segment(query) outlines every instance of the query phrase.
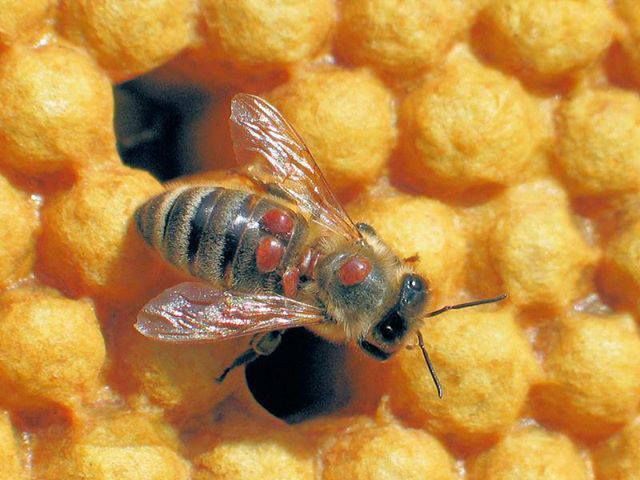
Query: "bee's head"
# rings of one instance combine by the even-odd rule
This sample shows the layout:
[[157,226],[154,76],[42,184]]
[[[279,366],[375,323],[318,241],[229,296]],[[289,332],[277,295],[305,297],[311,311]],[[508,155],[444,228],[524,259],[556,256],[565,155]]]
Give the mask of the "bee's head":
[[318,294],[330,316],[343,327],[348,337],[354,339],[366,353],[380,360],[386,360],[404,345],[407,335],[414,331],[421,317],[428,298],[428,289],[426,281],[420,276],[414,273],[390,251],[388,247],[379,240],[370,226],[362,224],[357,224],[363,236],[363,242],[359,245],[346,245],[336,249],[324,258],[318,269],[317,281],[319,290]]
[[370,225],[358,224],[363,240],[360,245],[347,246],[327,255],[320,269],[321,273],[318,277],[319,299],[324,302],[327,311],[337,324],[343,326],[348,338],[356,339],[361,349],[374,358],[384,361],[403,348],[409,335],[415,335],[439,396],[443,397],[443,390],[427,352],[422,335],[418,328],[423,318],[432,317],[453,309],[459,309],[501,301],[506,295],[447,306],[428,313],[424,312],[429,296],[428,284],[424,278],[413,272],[409,265],[411,259],[400,260],[379,240]]
[[[366,224],[357,224],[364,240],[358,245],[344,246],[331,251],[319,265],[317,281],[317,295],[336,325],[340,325],[348,338],[355,339],[364,352],[382,362],[404,347],[409,336],[415,334],[440,399],[443,395],[443,390],[427,353],[419,327],[422,318],[436,315],[453,308],[458,308],[497,301],[505,296],[445,307],[425,315],[425,307],[429,299],[429,289],[425,279],[411,270],[410,264],[415,257],[411,257],[402,261],[392,253],[388,247],[378,239],[373,229]],[[329,329],[321,333],[327,334]]]
[[414,331],[417,324],[421,317],[428,298],[428,289],[425,281],[420,275],[410,273],[404,275],[401,280],[400,289],[396,302],[379,321],[375,322],[365,336],[359,340],[360,347],[368,354],[379,360],[385,360],[395,353],[403,345],[408,334]]

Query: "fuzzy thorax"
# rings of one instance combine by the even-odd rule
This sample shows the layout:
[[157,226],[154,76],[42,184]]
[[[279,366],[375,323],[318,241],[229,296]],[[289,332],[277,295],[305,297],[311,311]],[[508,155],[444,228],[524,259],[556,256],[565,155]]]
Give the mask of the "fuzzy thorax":
[[[398,298],[401,286],[401,280],[404,275],[411,272],[410,268],[405,264],[373,233],[363,232],[363,240],[357,243],[349,242],[337,236],[327,237],[320,242],[319,247],[323,254],[316,268],[316,281],[305,287],[304,295],[315,299],[317,303],[325,309],[328,318],[328,322],[313,329],[318,334],[332,341],[356,340],[365,338],[371,329],[394,305]],[[355,285],[345,286],[340,282],[337,273],[342,263],[355,256],[365,257],[371,264],[371,270],[364,281]]]

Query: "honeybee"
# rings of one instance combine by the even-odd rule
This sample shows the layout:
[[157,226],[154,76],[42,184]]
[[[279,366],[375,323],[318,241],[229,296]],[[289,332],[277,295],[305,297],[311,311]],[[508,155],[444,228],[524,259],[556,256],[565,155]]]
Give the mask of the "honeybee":
[[274,351],[280,342],[281,332],[292,327],[306,327],[332,341],[354,341],[366,354],[385,361],[404,346],[411,335],[415,334],[440,398],[442,388],[428,355],[418,327],[424,319],[450,309],[498,301],[505,296],[447,307],[425,314],[429,291],[427,281],[412,270],[411,264],[398,258],[368,224],[353,223],[332,192],[303,140],[273,106],[255,95],[239,94],[232,99],[230,123],[235,155],[263,193],[252,193],[217,187],[187,187],[165,192],[142,205],[134,214],[138,229],[143,238],[167,260],[202,281],[180,284],[165,291],[145,305],[139,313],[135,327],[145,336],[168,342],[212,342],[244,336],[251,337],[250,348],[221,373],[217,380],[222,381],[231,370]]

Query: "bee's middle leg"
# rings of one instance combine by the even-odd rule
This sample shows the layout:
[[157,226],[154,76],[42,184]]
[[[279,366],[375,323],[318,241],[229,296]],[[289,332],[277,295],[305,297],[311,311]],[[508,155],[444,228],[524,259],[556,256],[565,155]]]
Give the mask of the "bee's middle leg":
[[282,333],[279,331],[273,331],[262,335],[257,335],[253,337],[250,343],[251,348],[246,351],[234,360],[230,366],[226,368],[216,380],[219,383],[223,382],[227,375],[235,368],[251,362],[260,356],[267,356],[274,352],[281,342]]

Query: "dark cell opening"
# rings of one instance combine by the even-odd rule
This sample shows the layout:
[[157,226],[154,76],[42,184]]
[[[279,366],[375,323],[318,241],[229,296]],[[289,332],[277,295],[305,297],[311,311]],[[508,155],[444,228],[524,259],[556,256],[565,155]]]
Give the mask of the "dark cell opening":
[[192,171],[194,166],[198,163],[192,135],[194,122],[200,118],[211,100],[202,91],[189,87],[178,88],[161,85],[141,77],[114,87],[115,111],[114,125],[116,134],[118,151],[124,163],[133,167],[146,169],[159,179],[165,181]]
[[273,354],[259,358],[246,367],[246,376],[249,387],[256,400],[272,414],[290,423],[298,422],[314,416],[334,411],[345,405],[349,398],[349,390],[344,368],[346,351],[344,346],[330,343],[316,336],[304,329],[294,329],[285,333],[281,344]]

